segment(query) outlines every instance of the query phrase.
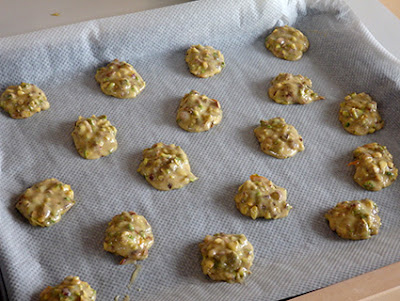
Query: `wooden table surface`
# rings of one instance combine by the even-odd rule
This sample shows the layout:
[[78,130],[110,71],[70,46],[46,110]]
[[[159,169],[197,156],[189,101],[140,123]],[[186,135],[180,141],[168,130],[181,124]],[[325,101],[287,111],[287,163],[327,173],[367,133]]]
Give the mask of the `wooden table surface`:
[[400,19],[400,0],[380,0],[381,3],[385,5],[388,9]]

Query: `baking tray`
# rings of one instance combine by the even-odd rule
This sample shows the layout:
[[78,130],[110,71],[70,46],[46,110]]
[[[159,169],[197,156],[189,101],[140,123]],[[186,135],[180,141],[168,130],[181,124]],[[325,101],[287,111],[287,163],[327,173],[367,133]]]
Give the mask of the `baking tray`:
[[[26,120],[13,120],[4,113],[0,114],[1,136],[1,196],[4,201],[0,215],[2,223],[0,256],[1,268],[10,300],[37,300],[39,292],[49,285],[54,285],[70,274],[78,275],[98,290],[98,300],[109,300],[115,296],[128,294],[138,300],[214,299],[225,300],[278,300],[323,287],[398,261],[398,182],[379,192],[367,192],[353,182],[352,169],[347,167],[353,149],[363,144],[376,141],[387,146],[397,162],[399,155],[399,62],[381,47],[343,2],[295,1],[287,5],[285,1],[215,1],[207,0],[152,11],[82,23],[19,36],[0,39],[0,88],[23,81],[35,83],[45,91],[51,104],[51,109]],[[221,232],[244,233],[256,248],[253,272],[244,286],[210,282],[201,272],[198,245],[206,235]],[[145,216],[153,227],[155,243],[132,289],[126,289],[133,266],[119,266],[117,257],[102,250],[102,242],[107,221],[124,210],[133,210]],[[49,177],[55,177],[71,185],[75,192],[77,203],[58,225],[46,229],[32,228],[14,209],[17,196],[34,183]],[[188,154],[193,173],[200,179],[181,190],[162,192],[154,190],[136,171],[141,159],[141,151],[159,141],[178,144]],[[294,208],[287,218],[275,221],[251,220],[237,212],[233,199],[238,187],[255,172],[288,189],[288,201]],[[380,234],[367,241],[344,241],[330,230],[322,215],[339,201],[370,197],[379,204],[383,224]],[[84,160],[76,153],[70,134],[79,115],[87,116],[105,114],[118,130],[119,150],[111,156],[95,161]],[[344,131],[337,119],[339,104],[346,95],[354,91],[370,93],[377,101],[386,124],[385,129],[367,137],[355,137]],[[252,131],[260,120],[282,116],[297,128],[304,139],[306,150],[289,160],[278,160],[262,153]],[[220,101],[224,112],[223,122],[207,133],[186,133],[175,124],[175,115],[180,99],[193,88]],[[95,70],[115,58],[131,62],[147,82],[145,91],[135,100],[118,100],[102,95],[94,78]],[[327,99],[305,106],[284,106],[273,103],[267,96],[269,81],[282,71],[309,76],[314,82],[314,89]],[[294,24],[310,38],[311,48],[299,62],[285,62],[274,57],[264,48],[264,39],[275,25]],[[224,53],[227,66],[220,75],[205,80],[193,77],[188,71],[184,59],[186,49],[196,43],[213,46]]]

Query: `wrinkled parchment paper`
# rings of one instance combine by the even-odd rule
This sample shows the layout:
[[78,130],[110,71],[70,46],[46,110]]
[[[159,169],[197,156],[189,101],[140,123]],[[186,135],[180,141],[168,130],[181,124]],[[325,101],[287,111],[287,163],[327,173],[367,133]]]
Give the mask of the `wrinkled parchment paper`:
[[[68,275],[77,275],[97,290],[99,300],[112,300],[117,295],[129,294],[133,300],[277,300],[320,288],[399,261],[400,181],[379,192],[366,192],[352,180],[353,168],[347,166],[356,147],[372,142],[386,145],[400,166],[400,63],[380,46],[344,3],[337,1],[268,1],[205,0],[167,8],[77,24],[13,37],[0,39],[0,87],[3,92],[7,86],[24,82],[36,83],[47,95],[52,108],[25,120],[13,120],[3,111],[0,115],[0,194],[1,198],[0,265],[9,300],[38,300],[39,293],[48,285],[57,285]],[[245,234],[255,249],[254,265],[245,285],[218,283],[208,280],[201,272],[198,245],[206,235],[219,232]],[[108,220],[125,210],[132,210],[145,216],[153,228],[155,242],[132,289],[126,289],[134,266],[118,266],[119,258],[103,250],[102,243]],[[35,183],[54,176],[73,187],[77,202],[59,223],[49,228],[34,228],[14,209],[18,195]],[[141,159],[142,150],[158,142],[179,145],[188,155],[193,173],[200,179],[180,190],[166,192],[154,190],[136,171]],[[287,218],[280,220],[253,220],[240,214],[233,203],[239,186],[254,172],[264,176],[288,190],[288,203],[294,207]],[[323,214],[339,201],[372,198],[379,205],[382,224],[380,234],[367,241],[348,241],[341,239],[329,229]],[[75,150],[71,136],[74,124],[79,115],[86,116],[106,114],[118,131],[119,150],[112,155],[95,161],[82,159]],[[363,137],[353,136],[344,131],[338,120],[339,103],[351,92],[367,92],[375,99],[386,124],[382,131]],[[287,160],[274,159],[262,153],[253,132],[260,120],[279,116],[295,126],[304,139],[305,151]],[[222,123],[205,133],[188,133],[176,126],[175,115],[181,98],[192,89],[220,101],[224,112]],[[147,87],[135,100],[122,100],[103,95],[94,79],[95,70],[115,58],[130,62],[146,81]],[[306,75],[313,80],[313,89],[327,99],[307,105],[280,106],[269,99],[267,93],[270,81],[281,72]],[[300,61],[290,62],[277,59],[265,49],[264,40],[275,25],[293,24],[309,37],[311,48]],[[190,74],[184,60],[185,52],[190,45],[199,43],[220,49],[225,56],[226,66],[222,73],[207,79],[197,78]]]

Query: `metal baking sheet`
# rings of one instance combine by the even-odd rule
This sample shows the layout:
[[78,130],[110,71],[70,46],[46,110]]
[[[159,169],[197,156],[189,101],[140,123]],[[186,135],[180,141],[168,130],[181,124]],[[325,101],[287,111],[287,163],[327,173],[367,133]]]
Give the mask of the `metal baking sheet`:
[[[386,145],[398,164],[400,153],[399,62],[381,47],[342,1],[263,1],[205,0],[167,8],[71,25],[23,35],[0,39],[0,90],[23,81],[37,84],[47,95],[52,108],[25,120],[13,120],[4,111],[0,115],[0,193],[1,197],[0,266],[9,300],[38,300],[39,293],[48,285],[56,285],[68,275],[77,275],[97,289],[98,300],[111,300],[117,295],[129,295],[135,300],[208,300],[278,300],[323,287],[398,261],[399,182],[379,192],[366,192],[352,180],[353,169],[347,166],[356,147],[373,141]],[[198,245],[206,235],[220,232],[245,234],[255,249],[254,265],[245,285],[212,282],[201,273]],[[123,210],[132,210],[144,215],[153,227],[155,242],[131,291],[127,287],[134,266],[118,266],[119,258],[102,250],[102,242],[108,221]],[[72,186],[77,202],[58,224],[46,229],[32,227],[14,208],[18,195],[35,183],[52,176]],[[200,179],[180,190],[166,192],[154,190],[136,171],[141,159],[141,151],[158,142],[178,144],[188,155],[193,173]],[[237,212],[233,198],[238,188],[254,172],[264,176],[288,190],[288,203],[294,206],[288,217],[281,220],[252,220]],[[329,229],[323,214],[339,201],[372,198],[379,206],[383,225],[379,234],[368,241],[345,241]],[[119,150],[112,155],[95,161],[81,159],[74,148],[71,133],[78,116],[88,116],[105,114],[118,131]],[[339,104],[346,95],[353,92],[368,92],[377,102],[386,124],[384,129],[372,135],[357,137],[344,132],[338,120]],[[261,120],[280,116],[295,126],[304,139],[306,151],[286,160],[278,160],[262,153],[252,131]],[[175,124],[175,116],[181,97],[193,89],[219,100],[224,112],[222,123],[206,133],[187,133]],[[94,79],[95,70],[115,58],[130,62],[146,81],[148,87],[134,100],[116,99],[103,95]],[[306,75],[313,80],[313,88],[327,99],[307,105],[282,106],[267,97],[269,82],[281,72]],[[292,23],[309,37],[311,48],[299,62],[288,62],[275,58],[265,49],[264,40],[273,27]],[[185,50],[193,44],[211,45],[224,53],[226,66],[222,73],[206,80],[190,75],[184,60]]]

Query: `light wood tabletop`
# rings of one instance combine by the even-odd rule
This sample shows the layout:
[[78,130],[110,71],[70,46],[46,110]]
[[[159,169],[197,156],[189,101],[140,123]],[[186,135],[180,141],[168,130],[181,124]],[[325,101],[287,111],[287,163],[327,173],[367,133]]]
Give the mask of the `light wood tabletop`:
[[385,5],[388,9],[400,19],[400,1],[398,0],[380,0],[381,3]]

